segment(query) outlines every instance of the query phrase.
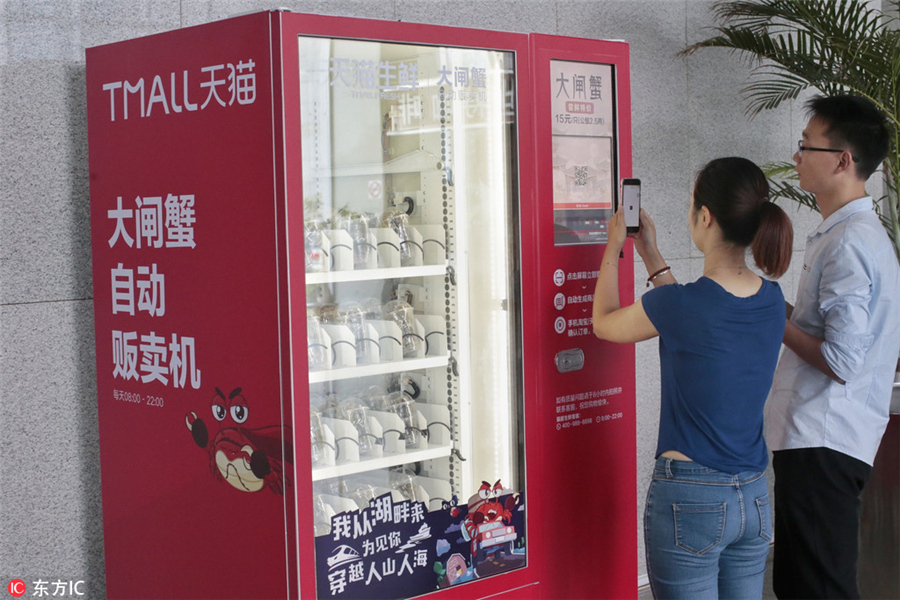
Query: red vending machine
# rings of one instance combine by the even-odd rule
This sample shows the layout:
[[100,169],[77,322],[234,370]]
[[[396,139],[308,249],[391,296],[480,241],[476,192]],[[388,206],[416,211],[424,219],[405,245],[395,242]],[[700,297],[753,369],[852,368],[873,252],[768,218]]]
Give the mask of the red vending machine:
[[[626,44],[298,14],[274,10],[87,50],[87,84],[98,393],[107,590],[109,598],[484,598],[624,598],[636,596],[634,350],[600,343],[590,333],[591,296],[619,177],[631,175],[627,48]],[[630,297],[632,269],[622,268],[622,293]]]

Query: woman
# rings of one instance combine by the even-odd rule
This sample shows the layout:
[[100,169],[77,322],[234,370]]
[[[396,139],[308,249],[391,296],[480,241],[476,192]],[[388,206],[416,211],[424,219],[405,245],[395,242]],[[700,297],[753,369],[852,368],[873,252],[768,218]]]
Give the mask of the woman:
[[649,272],[648,283],[656,287],[630,306],[619,308],[618,258],[627,234],[621,209],[609,222],[609,238],[595,290],[593,310],[593,330],[600,339],[629,344],[660,336],[662,395],[656,466],[647,497],[645,516],[645,542],[648,573],[655,598],[760,598],[772,527],[765,471],[768,459],[763,433],[763,408],[771,384],[785,328],[785,303],[780,286],[754,274],[745,263],[747,246],[763,274],[777,278],[787,270],[791,257],[792,229],[788,216],[768,199],[769,186],[758,166],[743,158],[724,158],[711,161],[697,176],[688,218],[692,239],[704,256],[703,276],[694,283],[678,285],[657,247],[655,226],[646,211],[641,212],[641,230],[634,236],[636,248]]

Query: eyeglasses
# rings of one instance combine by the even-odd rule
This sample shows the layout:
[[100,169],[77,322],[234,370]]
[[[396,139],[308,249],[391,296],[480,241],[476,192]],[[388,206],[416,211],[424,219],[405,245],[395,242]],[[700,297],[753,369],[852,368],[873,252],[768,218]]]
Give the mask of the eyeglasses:
[[[802,140],[799,140],[797,147],[798,148],[797,153],[799,157],[802,157],[804,151],[818,151],[825,152],[842,153],[847,151],[843,149],[823,148],[816,147],[804,146]],[[859,162],[859,159],[851,154],[851,157],[854,162]]]

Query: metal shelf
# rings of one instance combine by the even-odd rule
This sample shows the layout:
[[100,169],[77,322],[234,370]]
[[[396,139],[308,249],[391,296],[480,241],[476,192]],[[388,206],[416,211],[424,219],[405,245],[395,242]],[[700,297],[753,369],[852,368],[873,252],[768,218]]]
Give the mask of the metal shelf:
[[431,447],[423,450],[418,450],[350,463],[330,467],[314,468],[312,472],[314,482],[332,478],[393,467],[414,462],[449,457],[452,451],[452,447],[448,445]]
[[385,174],[411,173],[418,172],[437,172],[442,170],[444,166],[439,157],[425,150],[420,149],[386,162],[360,164],[347,166],[335,167],[327,171],[326,175],[332,177],[365,176]]
[[423,266],[356,270],[306,273],[306,285],[380,280],[417,277],[440,276],[446,275],[447,270],[446,265],[427,265]]
[[446,367],[449,363],[449,355],[410,359],[399,361],[373,364],[318,371],[310,371],[309,376],[309,384],[358,378],[376,375],[382,375],[400,372],[442,367]]

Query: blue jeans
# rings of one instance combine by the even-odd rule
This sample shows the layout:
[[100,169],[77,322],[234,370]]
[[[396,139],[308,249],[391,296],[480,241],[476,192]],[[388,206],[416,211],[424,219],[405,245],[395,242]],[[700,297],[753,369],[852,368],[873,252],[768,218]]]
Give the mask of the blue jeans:
[[707,468],[697,463],[660,457],[657,461],[647,497],[644,526],[647,567],[654,597],[658,599],[759,599],[762,595],[766,560],[773,534],[769,497],[765,474],[761,472],[746,472],[735,475]]

